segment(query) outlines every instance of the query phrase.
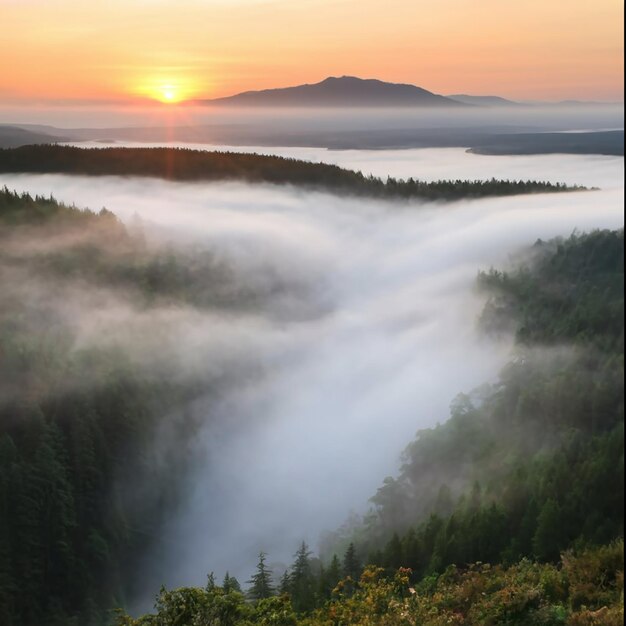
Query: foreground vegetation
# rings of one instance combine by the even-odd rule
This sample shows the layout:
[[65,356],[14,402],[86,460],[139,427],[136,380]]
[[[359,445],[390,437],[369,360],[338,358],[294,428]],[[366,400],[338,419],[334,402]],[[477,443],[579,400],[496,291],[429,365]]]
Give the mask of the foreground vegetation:
[[225,152],[212,152],[173,148],[113,148],[91,149],[54,145],[34,145],[10,149],[0,149],[0,172],[58,173],[80,175],[150,176],[182,181],[211,181],[234,180],[255,183],[290,184],[335,193],[381,198],[399,199],[449,200],[533,193],[548,193],[581,190],[585,187],[534,181],[493,180],[488,181],[452,180],[425,182],[413,179],[399,180],[389,177],[387,181],[333,165],[310,162],[276,156]]
[[287,593],[249,603],[241,592],[228,586],[217,587],[211,579],[205,588],[183,588],[171,591],[161,590],[156,603],[157,613],[134,619],[123,613],[117,615],[117,626],[367,626],[497,626],[518,624],[528,626],[620,626],[623,622],[623,542],[616,542],[605,547],[564,554],[559,564],[539,564],[526,560],[508,567],[478,563],[461,569],[451,565],[441,576],[430,576],[413,587],[410,582],[411,570],[401,568],[391,577],[380,568],[367,567],[357,583],[349,578],[340,581],[332,591],[331,599],[306,617],[295,612]]

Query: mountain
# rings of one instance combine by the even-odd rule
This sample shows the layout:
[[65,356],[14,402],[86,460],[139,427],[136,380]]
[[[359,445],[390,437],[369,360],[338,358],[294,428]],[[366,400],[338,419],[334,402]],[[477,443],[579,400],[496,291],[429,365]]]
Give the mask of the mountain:
[[460,107],[468,105],[433,93],[414,85],[390,83],[374,79],[364,79],[347,76],[341,77],[329,77],[319,83],[256,91],[249,91],[224,98],[196,100],[194,104],[247,106],[340,107]]
[[481,106],[519,106],[520,103],[497,96],[477,96],[462,94],[447,95],[447,98],[466,104]]
[[563,100],[553,103],[548,103],[548,104],[568,106],[623,106],[623,102],[586,101],[576,100],[568,99],[570,100]]
[[46,133],[29,130],[16,126],[0,124],[0,148],[10,148],[33,144],[52,143],[65,140],[63,137],[50,135]]

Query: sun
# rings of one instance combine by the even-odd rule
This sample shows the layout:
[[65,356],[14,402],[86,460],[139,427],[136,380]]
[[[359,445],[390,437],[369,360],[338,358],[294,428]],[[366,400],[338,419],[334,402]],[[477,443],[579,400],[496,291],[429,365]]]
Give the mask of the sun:
[[159,98],[162,102],[171,103],[177,102],[180,99],[178,91],[176,87],[172,85],[161,85],[159,92]]
[[148,76],[138,79],[131,88],[129,84],[128,91],[138,96],[169,105],[183,103],[193,98],[200,90],[197,80],[190,76],[169,76],[161,74],[162,75]]

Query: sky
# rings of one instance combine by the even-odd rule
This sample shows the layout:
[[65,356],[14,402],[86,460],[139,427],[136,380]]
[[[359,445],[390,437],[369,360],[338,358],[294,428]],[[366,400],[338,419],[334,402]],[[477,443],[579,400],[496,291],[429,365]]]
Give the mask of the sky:
[[498,95],[515,99],[623,101],[623,3],[619,0],[527,0],[520,2],[505,0],[227,0],[0,0],[0,102],[64,103],[69,100],[131,102],[143,97],[172,102],[198,97],[220,97],[248,90],[316,82],[328,76],[349,75],[415,84],[440,94]]

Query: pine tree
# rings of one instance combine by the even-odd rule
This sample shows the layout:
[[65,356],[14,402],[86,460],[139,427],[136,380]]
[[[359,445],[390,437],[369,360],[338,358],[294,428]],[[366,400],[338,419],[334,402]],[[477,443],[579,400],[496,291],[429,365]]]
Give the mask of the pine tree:
[[403,565],[412,569],[414,573],[420,568],[421,562],[420,545],[415,531],[412,527],[403,538],[402,541],[402,552],[404,557],[404,561]]
[[563,541],[563,518],[561,510],[557,502],[553,499],[548,499],[541,510],[537,519],[537,528],[532,541],[534,555],[539,559],[548,561],[558,559],[562,541]]
[[259,552],[259,560],[256,568],[256,572],[248,582],[246,583],[251,585],[248,594],[250,598],[256,601],[271,597],[274,593],[274,589],[272,583],[271,574],[265,564],[266,556],[265,552]]
[[288,570],[285,570],[281,578],[279,586],[279,591],[281,595],[285,594],[290,595],[291,593],[291,578]]
[[358,582],[362,571],[362,567],[359,561],[356,553],[356,549],[353,543],[350,543],[344,555],[343,562],[343,573],[344,577],[351,577],[356,582]]
[[384,554],[384,559],[386,567],[396,570],[404,565],[403,560],[402,545],[398,534],[394,533],[391,539],[387,544]]
[[300,547],[294,556],[295,561],[292,567],[290,575],[292,604],[296,612],[303,613],[312,610],[315,604],[314,591],[314,577],[312,573],[310,561],[311,553],[306,542],[302,541]]
[[352,595],[356,589],[362,571],[362,567],[357,556],[355,547],[353,543],[350,543],[344,555],[343,564],[343,574],[345,578],[349,579],[344,586],[344,592],[349,595]]
[[327,569],[324,570],[321,576],[321,595],[327,599],[331,597],[333,589],[337,586],[342,577],[340,560],[335,554]]
[[225,593],[235,592],[242,593],[241,587],[236,577],[230,576],[228,570],[225,575],[223,580],[222,587]]

